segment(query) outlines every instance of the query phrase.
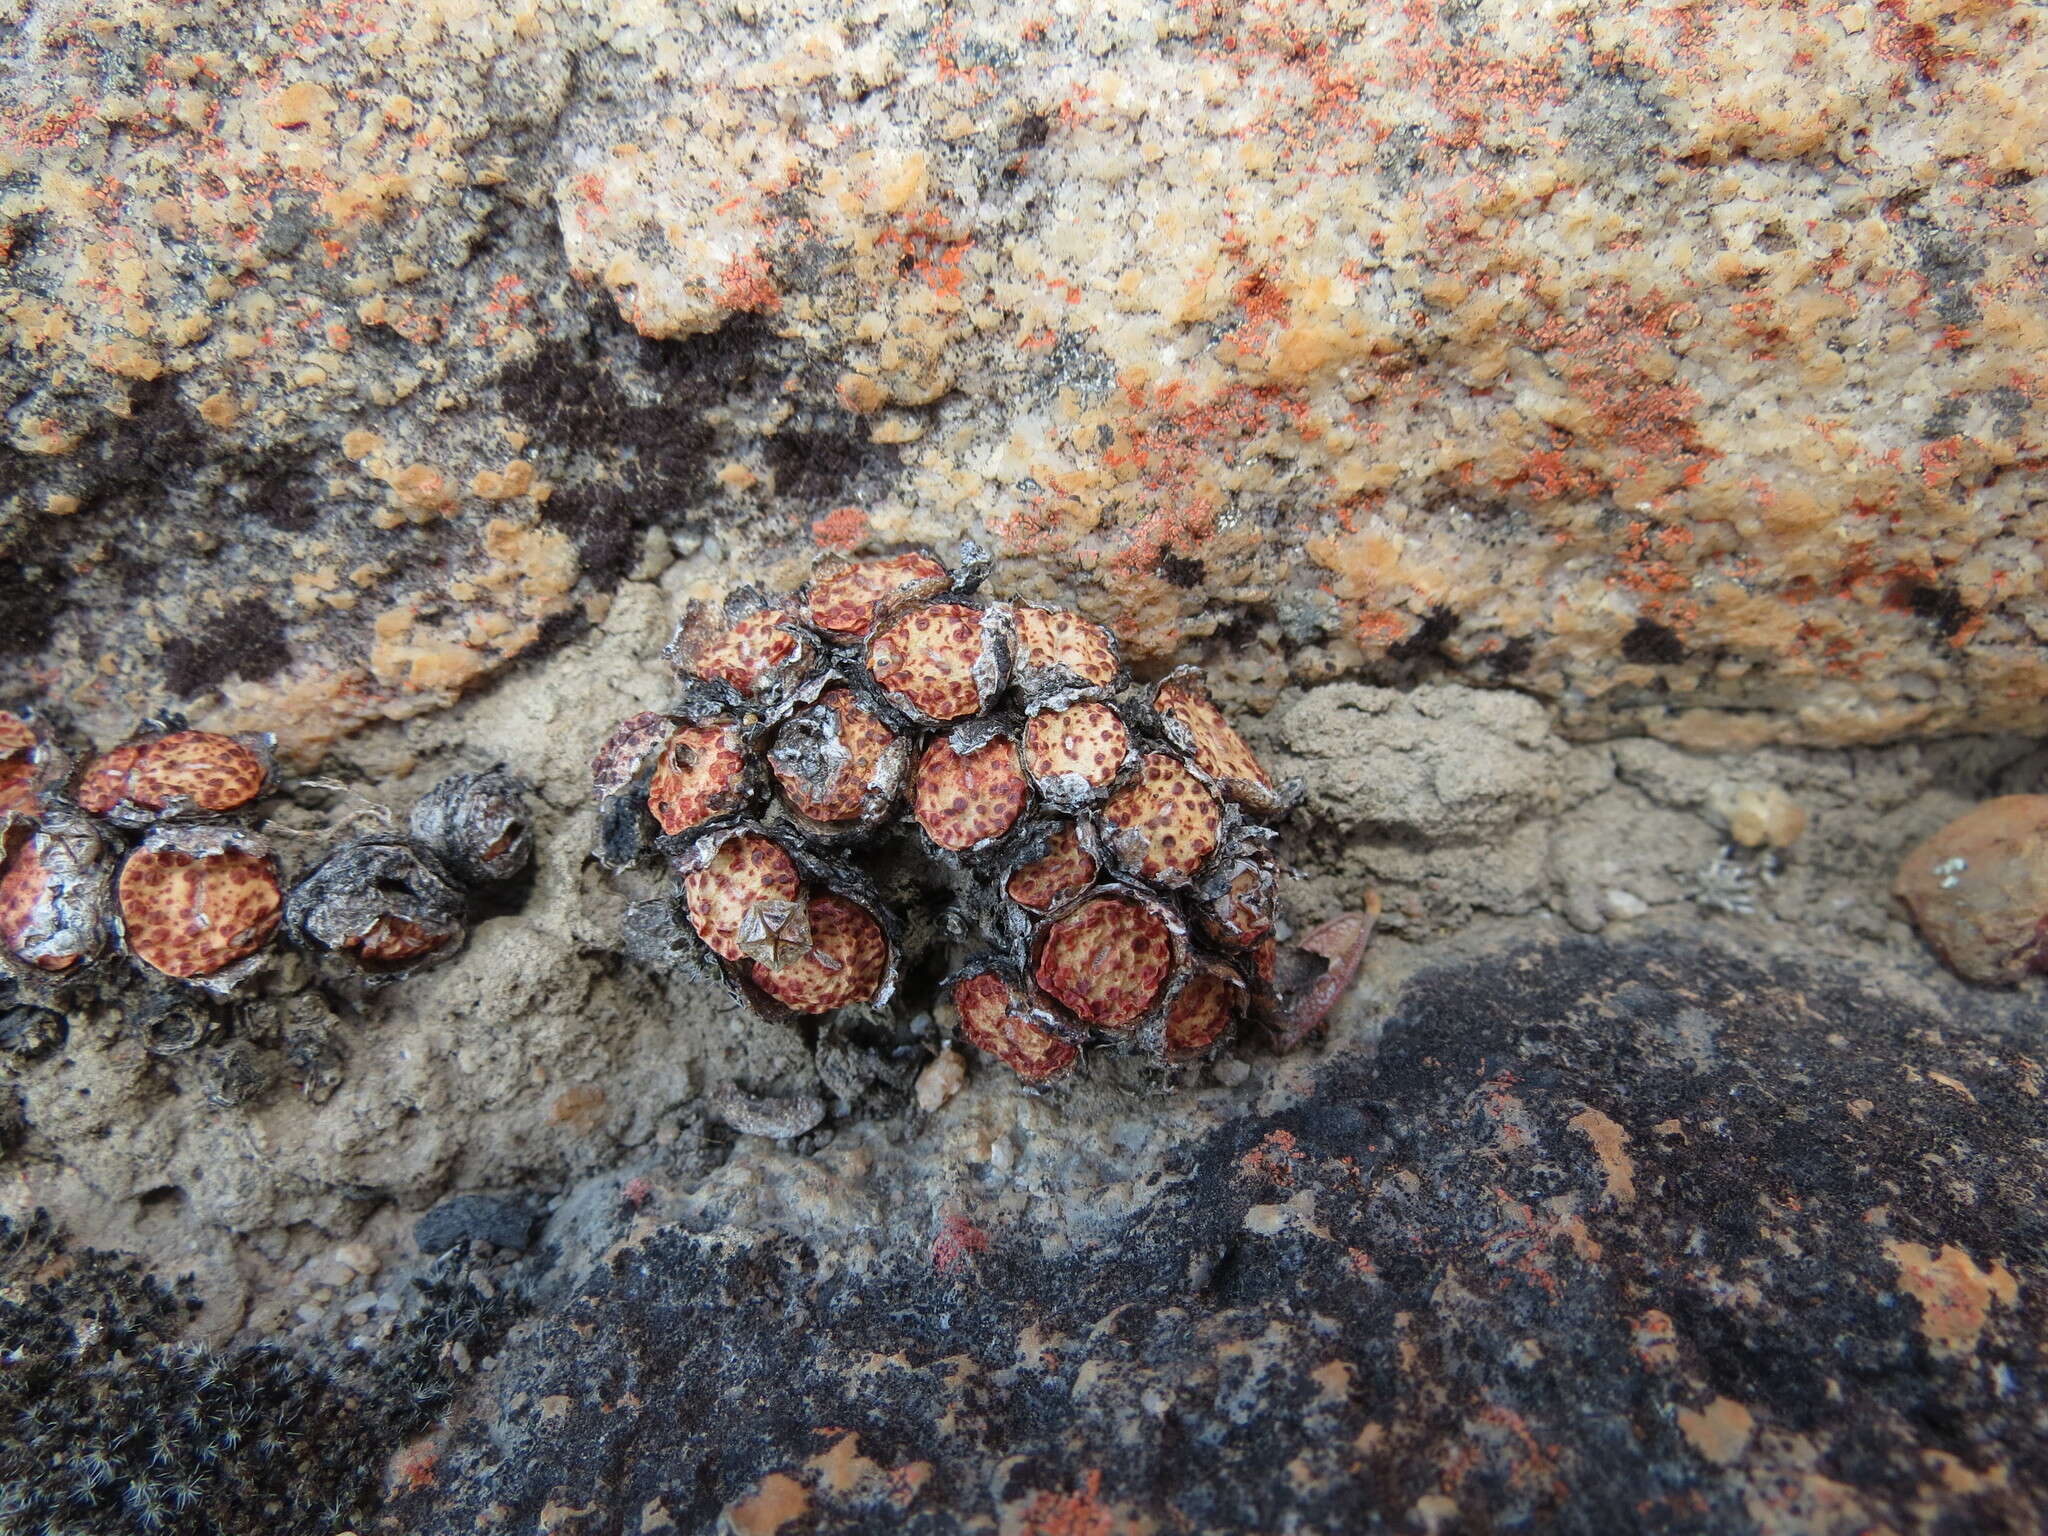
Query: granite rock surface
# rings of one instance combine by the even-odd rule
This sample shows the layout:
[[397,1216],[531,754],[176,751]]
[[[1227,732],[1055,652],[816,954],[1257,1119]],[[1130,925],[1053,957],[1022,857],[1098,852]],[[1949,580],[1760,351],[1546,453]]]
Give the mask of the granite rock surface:
[[802,548],[978,534],[1159,663],[1216,652],[1241,688],[1449,667],[1558,701],[1584,731],[1635,724],[1685,744],[1833,743],[2042,725],[2043,246],[2044,37],[2033,8],[1999,3],[1710,4],[1629,13],[1527,4],[960,6],[474,0],[165,7],[146,0],[10,0],[0,8],[0,643],[21,674],[111,737],[142,708],[182,702],[218,720],[278,726],[303,759],[367,720],[429,711],[599,614],[651,529],[719,540],[738,566],[793,582]]

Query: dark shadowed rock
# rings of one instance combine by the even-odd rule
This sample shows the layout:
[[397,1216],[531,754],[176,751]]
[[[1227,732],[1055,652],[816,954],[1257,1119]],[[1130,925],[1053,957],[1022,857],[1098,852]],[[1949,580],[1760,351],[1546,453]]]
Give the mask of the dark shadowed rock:
[[1333,1054],[1298,1097],[1130,1173],[1157,1195],[1109,1239],[1071,1253],[1030,1227],[908,1217],[867,1270],[794,1237],[739,1244],[679,1227],[640,1230],[519,1340],[445,1447],[434,1487],[402,1495],[392,1512],[405,1530],[527,1529],[575,1509],[579,1536],[675,1529],[944,1531],[979,1521],[1010,1531],[2037,1531],[2048,1513],[2042,1354],[2048,1321],[2042,1074],[1998,998],[1965,1002],[1976,1018],[1941,1017],[1818,963],[1737,955],[1670,935],[1616,947],[1584,939],[1421,972],[1398,999],[1377,1051]]
[[437,1255],[463,1241],[486,1241],[501,1249],[523,1252],[531,1241],[542,1215],[533,1202],[525,1198],[478,1195],[462,1195],[448,1199],[427,1212],[414,1225],[414,1239],[421,1255]]

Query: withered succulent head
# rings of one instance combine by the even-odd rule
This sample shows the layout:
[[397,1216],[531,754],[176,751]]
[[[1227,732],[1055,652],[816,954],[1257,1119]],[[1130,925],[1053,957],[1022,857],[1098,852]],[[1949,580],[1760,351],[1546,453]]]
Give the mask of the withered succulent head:
[[412,840],[457,879],[471,886],[487,886],[515,879],[530,864],[533,849],[531,814],[525,798],[527,785],[501,769],[486,772],[455,774],[437,783],[415,806],[408,821]]
[[38,824],[13,816],[0,825],[0,949],[12,965],[54,978],[68,976],[101,957],[112,938],[114,848],[86,816],[51,808]]
[[369,837],[334,849],[293,889],[285,906],[285,926],[292,941],[319,957],[347,979],[375,987],[452,956],[466,937],[465,895],[432,857],[405,840]]
[[944,985],[962,1036],[1036,1086],[1071,1073],[1091,1043],[1139,1050],[1166,1064],[1197,1060],[1222,1047],[1268,997],[1279,868],[1257,819],[1287,803],[1190,668],[1136,696],[1109,630],[1077,613],[981,596],[985,556],[955,573],[929,553],[910,550],[837,563],[789,598],[744,590],[719,611],[693,606],[669,651],[684,684],[670,708],[622,721],[593,763],[604,862],[623,869],[660,853],[674,882],[670,899],[635,904],[631,952],[661,966],[692,950],[766,1017],[809,1017],[885,1004],[894,992],[901,934],[912,935],[912,961],[936,945],[974,952]]
[[741,588],[716,612],[702,604],[692,604],[665,653],[681,680],[700,694],[744,706],[771,703],[802,680],[818,658],[818,648],[805,634],[796,610],[752,588]]
[[62,778],[69,760],[58,744],[48,721],[34,708],[0,709],[0,817],[16,814],[33,817],[43,810],[48,792]]

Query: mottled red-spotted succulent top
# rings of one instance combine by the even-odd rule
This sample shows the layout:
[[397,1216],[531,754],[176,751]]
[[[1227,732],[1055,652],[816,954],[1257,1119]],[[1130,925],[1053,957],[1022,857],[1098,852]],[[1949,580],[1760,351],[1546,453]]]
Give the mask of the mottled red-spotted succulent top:
[[1144,692],[1133,689],[1107,627],[1044,603],[1009,603],[982,590],[987,564],[973,551],[956,573],[927,551],[898,551],[831,565],[795,594],[740,591],[720,610],[693,605],[668,650],[680,691],[663,709],[622,721],[593,761],[603,862],[664,870],[672,884],[628,914],[629,950],[661,964],[691,952],[764,1016],[801,1019],[863,1009],[874,1025],[909,961],[925,974],[946,973],[944,1021],[1031,1086],[1072,1073],[1090,1046],[1139,1050],[1164,1063],[1197,1061],[1276,1008],[1272,899],[1280,871],[1265,822],[1289,803],[1191,668]]

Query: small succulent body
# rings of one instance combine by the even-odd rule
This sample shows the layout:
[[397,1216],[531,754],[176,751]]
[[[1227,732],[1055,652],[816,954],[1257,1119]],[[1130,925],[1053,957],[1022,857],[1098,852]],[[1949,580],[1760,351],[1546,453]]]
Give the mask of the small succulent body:
[[284,910],[287,933],[299,946],[342,971],[349,979],[373,984],[397,979],[453,954],[466,936],[467,898],[444,867],[420,847],[399,839],[371,838],[348,843],[330,852],[293,890]]
[[632,909],[629,951],[660,964],[692,950],[765,1017],[811,1017],[887,1003],[894,992],[904,931],[959,948],[946,987],[963,1037],[1034,1086],[1071,1073],[1089,1046],[1123,1046],[1175,1064],[1221,1048],[1247,1020],[1269,1020],[1278,1001],[1270,959],[1280,867],[1263,824],[1291,804],[1214,703],[1198,671],[1182,668],[1148,691],[1134,690],[1110,633],[1077,613],[989,597],[978,551],[957,574],[924,550],[840,563],[786,599],[742,589],[720,611],[693,604],[667,651],[682,690],[670,708],[621,721],[593,762],[602,860],[615,869],[660,862],[672,878],[669,898]]

